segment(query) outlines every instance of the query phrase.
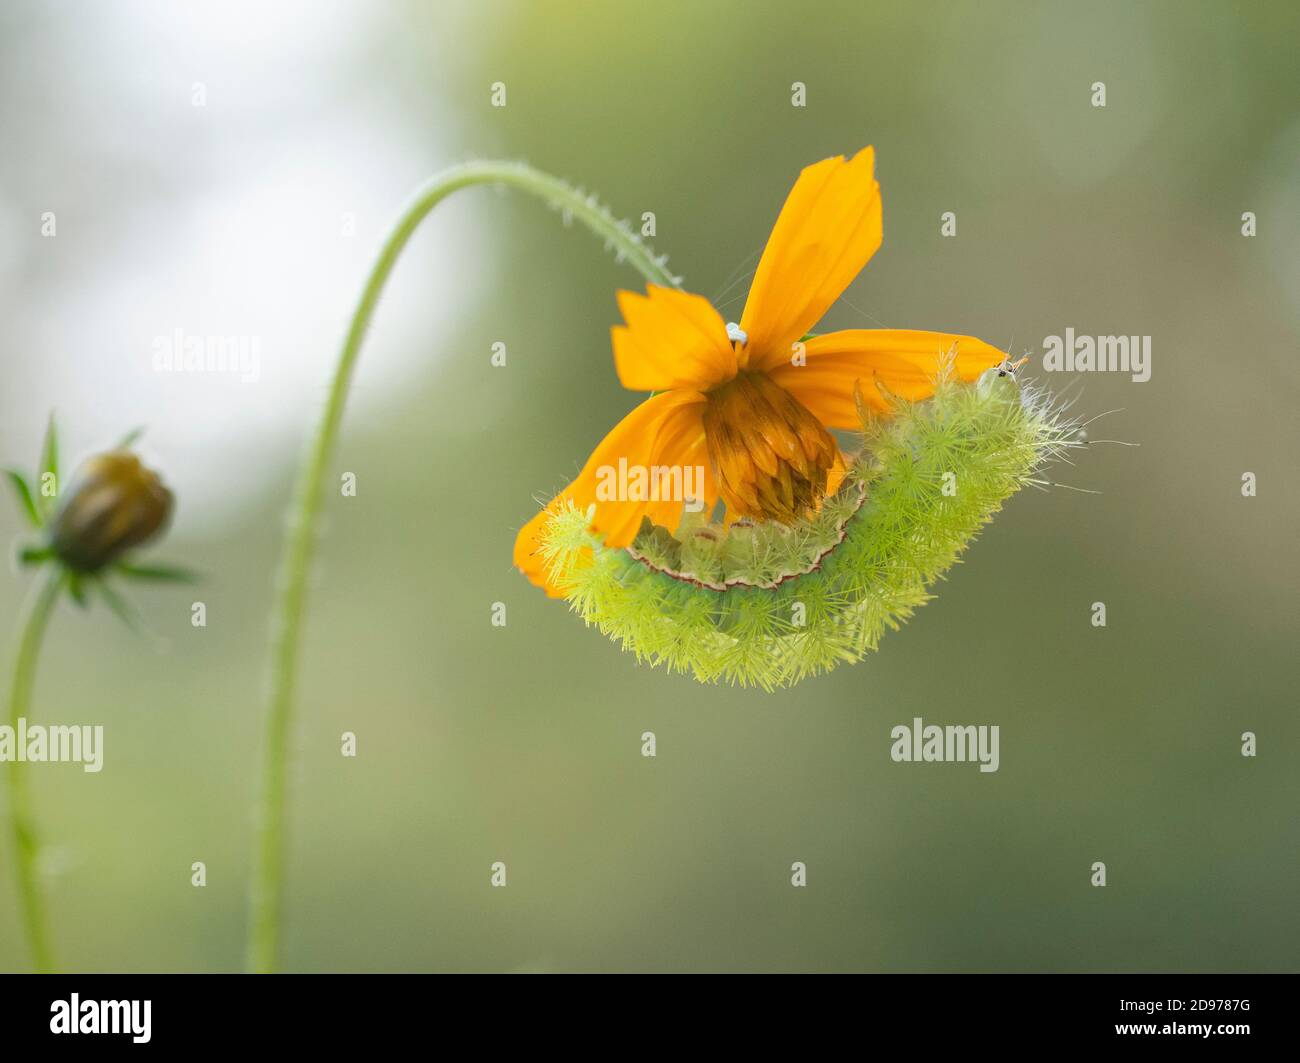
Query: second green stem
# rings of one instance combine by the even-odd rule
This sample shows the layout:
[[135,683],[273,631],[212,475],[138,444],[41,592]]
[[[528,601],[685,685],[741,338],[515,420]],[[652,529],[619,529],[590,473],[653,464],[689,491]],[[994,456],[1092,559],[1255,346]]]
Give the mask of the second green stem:
[[257,973],[276,969],[283,876],[287,770],[294,698],[309,569],[314,551],[326,469],[334,449],[353,372],[370,322],[386,283],[406,243],[425,216],[446,197],[460,188],[485,184],[509,186],[541,198],[593,231],[651,283],[676,287],[677,281],[626,224],[619,222],[591,196],[585,195],[561,180],[522,164],[484,161],[454,167],[430,179],[407,204],[384,243],[368,277],[348,329],[330,387],[325,408],[298,478],[275,592],[269,690],[264,719],[261,790],[256,806],[248,964]]

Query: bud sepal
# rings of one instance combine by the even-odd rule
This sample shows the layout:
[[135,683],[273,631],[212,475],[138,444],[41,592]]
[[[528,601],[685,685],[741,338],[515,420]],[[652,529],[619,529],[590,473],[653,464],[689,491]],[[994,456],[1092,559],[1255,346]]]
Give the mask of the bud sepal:
[[77,470],[66,493],[60,481],[58,430],[54,417],[50,417],[34,482],[18,469],[3,469],[21,513],[40,538],[16,544],[14,557],[19,567],[30,568],[52,565],[62,570],[61,585],[75,604],[85,608],[96,597],[129,626],[138,631],[142,627],[134,611],[110,582],[110,577],[146,582],[195,582],[195,574],[177,566],[140,564],[132,560],[135,551],[160,537],[169,522],[175,500],[156,473],[146,468],[130,447],[140,433],[136,430],[114,449],[91,456]]

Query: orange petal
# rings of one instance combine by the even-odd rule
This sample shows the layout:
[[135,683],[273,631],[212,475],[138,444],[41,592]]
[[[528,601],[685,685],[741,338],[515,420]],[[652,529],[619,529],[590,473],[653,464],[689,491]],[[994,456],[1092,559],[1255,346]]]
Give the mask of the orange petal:
[[857,430],[861,425],[854,393],[859,386],[864,403],[877,410],[887,413],[889,404],[878,383],[889,393],[914,401],[932,396],[942,358],[953,355],[955,373],[962,381],[971,381],[988,368],[1002,362],[1006,353],[974,337],[935,332],[900,330],[847,330],[810,338],[806,343],[806,365],[784,364],[769,371],[768,376],[786,390],[828,427]]
[[807,333],[849,285],[882,243],[882,222],[879,186],[874,177],[874,151],[866,146],[849,161],[840,155],[804,168],[784,204],[759,262],[740,324],[748,337],[749,365],[758,369],[789,361],[791,345]]
[[705,510],[711,509],[717,497],[708,465],[701,414],[707,399],[697,391],[679,390],[658,394],[635,407],[598,445],[577,478],[519,531],[514,548],[514,563],[534,584],[544,587],[550,596],[561,596],[561,592],[547,581],[538,538],[554,508],[568,499],[581,510],[595,504],[592,529],[603,534],[606,546],[623,548],[633,541],[644,517],[675,531],[684,505],[680,498],[655,501],[598,497],[598,486],[616,483],[621,458],[630,467],[676,467],[683,471],[677,483],[687,486],[686,471],[689,467],[692,480],[703,470],[703,484],[692,482],[688,486],[702,491]]
[[611,334],[616,368],[621,384],[632,390],[656,391],[686,388],[705,390],[734,376],[737,370],[736,352],[727,337],[725,323],[705,297],[669,288],[648,284],[646,296],[628,291],[618,292],[618,303],[626,324],[613,327]]
[[837,450],[834,463],[828,471],[825,497],[831,497],[837,493],[848,471],[847,463],[843,454]]

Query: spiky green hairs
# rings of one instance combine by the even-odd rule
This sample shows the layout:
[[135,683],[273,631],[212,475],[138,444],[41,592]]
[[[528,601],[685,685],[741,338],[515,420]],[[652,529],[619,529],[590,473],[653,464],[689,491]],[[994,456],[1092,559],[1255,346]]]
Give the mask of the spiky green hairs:
[[588,516],[571,505],[558,511],[542,532],[542,552],[551,577],[577,613],[645,661],[694,675],[701,682],[723,681],[772,690],[859,659],[931,597],[926,588],[951,565],[1007,498],[1033,479],[1035,470],[1075,442],[1075,424],[1063,422],[1049,402],[997,367],[969,385],[942,371],[933,397],[921,403],[894,399],[891,418],[863,415],[864,445],[837,493],[812,518],[788,528],[776,523],[725,525],[687,516],[674,534],[647,521],[630,549],[609,549],[589,528]]

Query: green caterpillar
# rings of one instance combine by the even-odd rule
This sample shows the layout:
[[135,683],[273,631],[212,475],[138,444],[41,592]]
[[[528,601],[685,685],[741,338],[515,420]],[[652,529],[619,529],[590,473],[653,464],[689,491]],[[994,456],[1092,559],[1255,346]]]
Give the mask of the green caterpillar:
[[946,570],[1012,494],[1035,479],[1035,471],[1068,448],[1079,445],[1076,422],[1066,421],[1045,395],[1019,383],[1005,364],[967,384],[944,367],[932,398],[919,402],[891,399],[892,415],[883,419],[862,408],[863,443],[838,491],[810,518],[791,527],[772,522],[730,525],[687,514],[674,532],[645,521],[631,548],[610,550],[589,527],[588,515],[570,505],[557,511],[541,534],[542,552],[549,574],[576,612],[645,662],[692,674],[700,682],[720,681],[772,690],[862,659],[889,629],[895,629],[931,597],[927,588]]

